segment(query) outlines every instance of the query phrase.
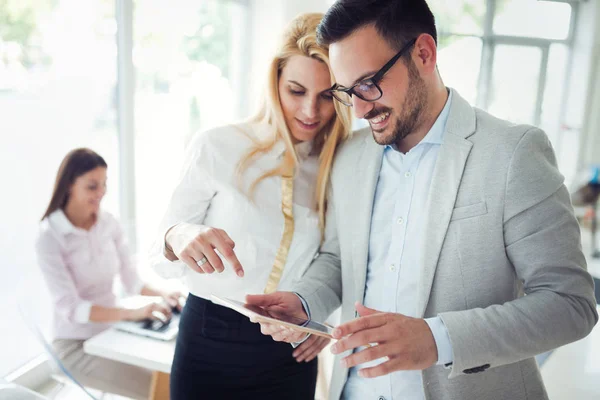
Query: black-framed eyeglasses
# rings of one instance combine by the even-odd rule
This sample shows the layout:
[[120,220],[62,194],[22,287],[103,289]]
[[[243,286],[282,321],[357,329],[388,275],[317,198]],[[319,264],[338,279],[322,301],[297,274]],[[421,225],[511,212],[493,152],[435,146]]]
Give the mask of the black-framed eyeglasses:
[[355,95],[359,98],[365,101],[372,102],[381,98],[383,94],[382,90],[379,86],[379,83],[388,71],[397,61],[401,57],[415,44],[417,39],[415,38],[410,41],[392,58],[374,75],[370,78],[364,79],[349,88],[344,88],[335,83],[332,87],[331,92],[335,99],[347,106],[352,106],[352,95]]

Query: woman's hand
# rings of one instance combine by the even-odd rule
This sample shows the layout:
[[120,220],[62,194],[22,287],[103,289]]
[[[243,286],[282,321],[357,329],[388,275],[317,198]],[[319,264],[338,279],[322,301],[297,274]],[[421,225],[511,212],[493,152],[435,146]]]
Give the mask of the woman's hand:
[[320,336],[315,335],[311,335],[310,337],[295,349],[292,355],[295,357],[297,362],[309,362],[313,360],[321,351],[325,347],[330,343],[330,339]]
[[185,300],[185,296],[181,292],[177,291],[173,291],[169,292],[165,291],[166,292],[161,292],[161,296],[167,305],[168,304],[171,308],[176,308],[180,311],[182,311],[183,305]]
[[134,321],[138,321],[146,319],[159,320],[164,322],[168,321],[171,317],[171,311],[170,307],[165,304],[161,303],[157,303],[153,302],[143,307],[135,309],[126,309],[124,313],[124,320]]
[[180,223],[171,228],[166,235],[166,244],[171,247],[174,254],[190,268],[199,273],[206,273],[211,274],[215,272],[224,272],[224,267],[220,257],[215,250],[216,250],[226,259],[233,268],[235,273],[240,277],[244,277],[244,272],[242,267],[234,252],[235,243],[224,230],[207,226],[184,223]]

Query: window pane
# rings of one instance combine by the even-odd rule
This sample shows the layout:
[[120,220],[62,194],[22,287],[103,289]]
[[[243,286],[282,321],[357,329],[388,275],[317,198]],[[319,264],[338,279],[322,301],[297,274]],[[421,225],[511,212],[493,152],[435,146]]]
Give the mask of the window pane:
[[430,0],[428,3],[435,17],[437,29],[439,33],[446,33],[483,35],[483,30],[484,18],[486,10],[486,0]]
[[438,66],[443,80],[446,86],[454,88],[467,100],[473,105],[476,105],[477,95],[477,86],[479,77],[482,46],[481,39],[472,37],[450,37],[440,38],[440,49],[438,53]]
[[563,96],[565,83],[568,53],[568,46],[560,44],[552,44],[549,53],[544,98],[542,104],[541,125],[553,142],[557,142],[560,125],[561,110],[563,101]]
[[541,48],[503,45],[497,45],[495,50],[492,74],[492,81],[489,111],[496,116],[518,123],[534,123],[540,67],[542,53]]
[[[0,215],[4,227],[0,231],[3,261],[0,265],[0,302],[9,305],[2,321],[10,321],[0,336],[0,377],[18,367],[40,352],[41,348],[21,320],[16,308],[17,282],[25,282],[27,288],[44,285],[33,251],[39,221],[48,203],[60,161],[69,150],[81,146],[91,147],[102,155],[109,165],[109,191],[102,205],[109,211],[118,214],[118,157],[115,100],[116,68],[116,47],[114,11],[113,2],[101,0],[83,2],[74,0],[0,0],[0,122],[0,128],[3,144],[0,148],[0,169],[9,173],[3,174],[4,193]],[[40,323],[48,325],[50,315],[38,315]]]
[[578,162],[579,140],[579,132],[564,125],[562,110],[564,99],[566,70],[568,62],[568,58],[569,50],[567,46],[562,44],[553,44],[550,48],[544,97],[542,105],[541,126],[545,131],[553,144],[557,156],[559,168],[568,183],[575,175]]
[[570,4],[546,1],[528,0],[497,0],[493,28],[495,34],[503,35],[562,40],[567,38],[569,34],[570,23],[572,8]]
[[192,134],[216,125],[236,121],[236,105],[240,94],[233,84],[235,71],[239,70],[240,54],[234,53],[234,48],[241,52],[238,42],[244,30],[240,28],[246,8],[238,2],[183,0],[178,2],[176,8],[162,0],[144,0],[135,2],[134,27],[134,65],[136,72],[135,124],[136,200],[138,247],[144,253],[156,238],[156,230],[165,210],[173,189],[178,180],[185,146]]

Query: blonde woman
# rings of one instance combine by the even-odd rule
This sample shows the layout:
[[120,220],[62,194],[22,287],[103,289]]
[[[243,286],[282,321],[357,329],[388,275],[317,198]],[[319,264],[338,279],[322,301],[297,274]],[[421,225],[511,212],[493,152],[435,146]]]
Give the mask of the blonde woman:
[[246,123],[222,127],[197,135],[190,144],[181,181],[175,190],[161,229],[164,241],[163,254],[171,261],[181,260],[157,267],[157,272],[169,277],[183,274],[191,292],[182,315],[171,375],[171,399],[212,398],[265,398],[314,399],[317,370],[316,356],[328,341],[312,336],[296,349],[261,334],[260,327],[234,311],[213,303],[208,299],[214,294],[243,301],[246,294],[283,290],[299,277],[318,251],[325,223],[326,193],[331,166],[338,145],[347,138],[350,126],[350,112],[334,103],[329,89],[334,81],[328,66],[328,49],[316,44],[316,28],[323,14],[305,14],[294,19],[284,33],[279,49],[270,66],[266,95],[260,111]]

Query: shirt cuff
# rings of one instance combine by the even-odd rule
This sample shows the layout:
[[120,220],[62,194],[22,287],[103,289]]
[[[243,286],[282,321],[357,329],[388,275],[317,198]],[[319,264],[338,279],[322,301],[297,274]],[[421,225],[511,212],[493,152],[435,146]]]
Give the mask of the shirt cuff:
[[91,311],[92,303],[88,301],[85,301],[78,304],[73,313],[73,318],[74,322],[81,323],[88,323]]
[[439,316],[432,318],[426,318],[425,321],[428,325],[433,335],[436,344],[438,355],[438,359],[436,365],[442,365],[447,366],[452,364],[454,359],[453,352],[447,328]]
[[309,320],[311,319],[311,316],[307,301],[298,293],[294,292],[293,292],[300,300],[303,308]]
[[[295,292],[293,292],[300,300],[302,304],[302,306],[307,315],[309,320],[310,320],[310,313],[307,302],[304,299],[301,295]],[[304,343],[311,335],[312,334],[308,334],[300,341],[291,343],[291,344],[293,348],[297,348],[300,344]]]

